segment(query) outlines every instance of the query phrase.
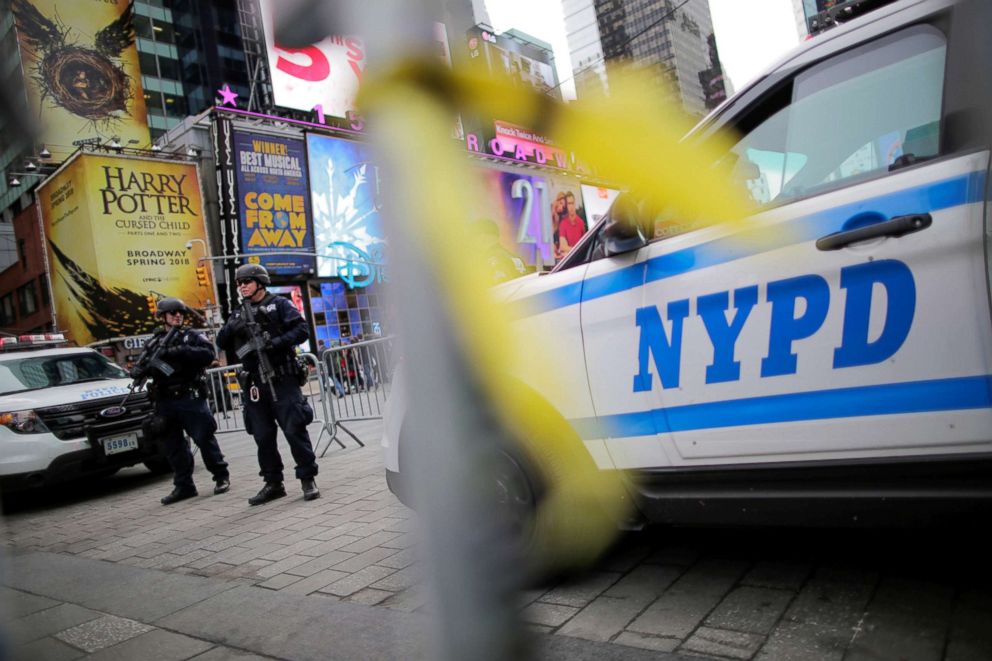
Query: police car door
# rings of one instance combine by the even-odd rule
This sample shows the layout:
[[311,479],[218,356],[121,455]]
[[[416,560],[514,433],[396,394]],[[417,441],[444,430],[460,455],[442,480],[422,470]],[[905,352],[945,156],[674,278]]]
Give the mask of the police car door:
[[628,366],[637,358],[637,330],[631,322],[631,313],[643,305],[644,262],[647,255],[645,250],[630,250],[607,256],[605,230],[620,214],[624,223],[634,226],[639,220],[637,205],[628,203],[630,198],[621,194],[587,243],[580,245],[588,262],[580,293],[581,329],[589,387],[596,418],[572,421],[589,447],[608,453],[616,468],[662,465],[668,463],[664,448],[666,444],[658,442],[657,427],[650,411],[654,406],[651,392],[631,393]]
[[805,52],[808,62],[769,87],[757,101],[718,120],[736,126],[743,135],[729,158],[748,178],[752,195],[768,209],[752,218],[746,231],[714,228],[652,243],[646,267],[644,318],[658,321],[639,325],[640,364],[631,365],[635,390],[649,385],[657,398],[656,417],[674,437],[678,463],[685,465],[800,461],[988,452],[992,417],[989,400],[992,363],[986,270],[983,253],[983,204],[989,155],[986,149],[952,154],[941,150],[948,43],[940,21],[912,26],[832,54],[815,47]]

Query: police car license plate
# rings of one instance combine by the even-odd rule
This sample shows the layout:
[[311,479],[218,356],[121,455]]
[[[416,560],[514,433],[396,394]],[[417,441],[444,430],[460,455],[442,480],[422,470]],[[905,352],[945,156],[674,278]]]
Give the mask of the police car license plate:
[[110,455],[128,451],[134,449],[138,449],[138,438],[136,432],[132,432],[124,435],[104,438],[101,441],[106,455]]

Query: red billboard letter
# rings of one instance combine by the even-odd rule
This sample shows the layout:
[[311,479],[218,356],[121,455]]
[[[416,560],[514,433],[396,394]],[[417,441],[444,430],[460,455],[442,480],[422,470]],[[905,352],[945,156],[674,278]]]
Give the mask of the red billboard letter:
[[277,69],[302,80],[314,82],[326,79],[330,72],[330,65],[325,55],[317,47],[309,46],[304,48],[298,49],[280,47],[279,50],[292,54],[301,54],[307,56],[310,60],[310,65],[299,65],[285,58],[280,55],[277,60]]

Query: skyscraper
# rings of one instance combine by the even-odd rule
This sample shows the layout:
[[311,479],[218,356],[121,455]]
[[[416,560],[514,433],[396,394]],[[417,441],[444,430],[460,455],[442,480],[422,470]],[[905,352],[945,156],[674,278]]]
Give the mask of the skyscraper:
[[145,100],[148,110],[148,122],[153,140],[188,117],[214,105],[216,90],[226,84],[247,98],[249,81],[235,0],[146,0],[135,4],[135,26]]
[[[702,115],[719,95],[711,86],[722,85],[722,81],[712,75],[701,78],[700,73],[720,68],[718,62],[710,62],[710,54],[716,52],[709,41],[713,31],[708,3],[704,0],[673,1],[666,0],[562,0],[578,96],[609,87],[608,74],[604,64],[627,61],[656,74],[658,80],[670,83],[677,92],[684,109],[691,114]],[[709,89],[704,90],[704,79]]]
[[565,25],[577,97],[594,93],[604,93],[607,88],[606,65],[594,0],[562,0]]

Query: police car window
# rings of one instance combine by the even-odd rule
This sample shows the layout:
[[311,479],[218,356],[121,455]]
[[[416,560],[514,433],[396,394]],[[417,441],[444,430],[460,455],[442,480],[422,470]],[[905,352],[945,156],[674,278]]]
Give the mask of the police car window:
[[[731,158],[733,175],[743,181],[753,199],[760,204],[789,201],[938,156],[940,120],[946,40],[943,34],[931,26],[915,26],[822,62],[796,76],[789,91],[791,99],[785,107],[757,108],[755,112],[768,114],[733,147]],[[781,105],[782,98],[770,100],[767,105]]]
[[123,369],[99,355],[75,354],[76,355],[23,358],[4,361],[0,373],[0,394],[76,383],[91,380],[124,378],[126,374]]

